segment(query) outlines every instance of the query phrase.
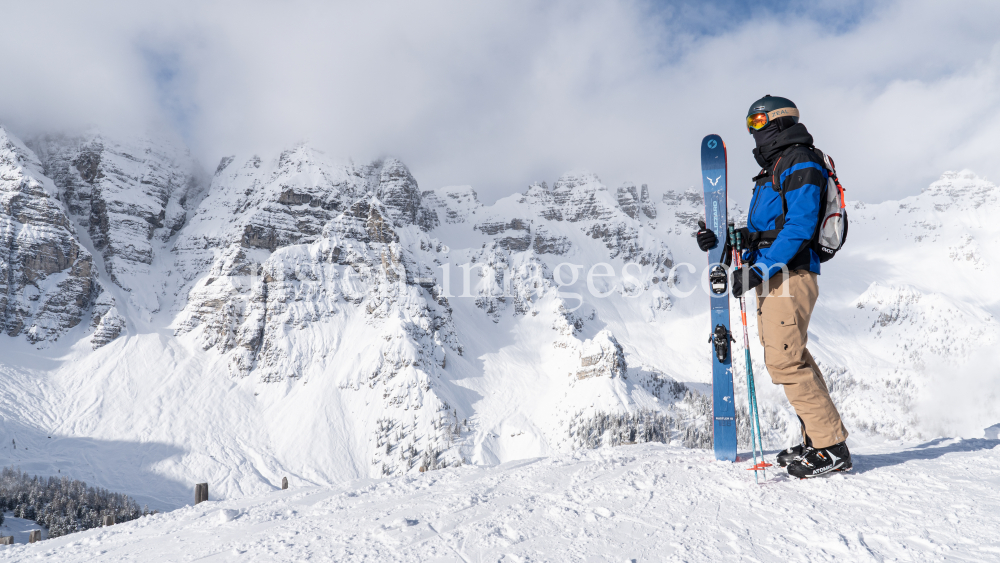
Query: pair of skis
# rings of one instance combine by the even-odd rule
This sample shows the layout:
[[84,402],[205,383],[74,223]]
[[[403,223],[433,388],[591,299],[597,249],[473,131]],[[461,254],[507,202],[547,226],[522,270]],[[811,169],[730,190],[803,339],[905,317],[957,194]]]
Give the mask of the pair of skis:
[[[741,263],[742,238],[727,221],[727,157],[725,145],[719,135],[708,135],[702,140],[701,153],[706,225],[716,234],[719,244],[708,252],[712,332],[709,339],[713,352],[713,444],[717,460],[737,461],[737,430],[732,372],[731,342],[735,342],[730,331],[729,287],[727,270],[723,263],[727,239],[733,253],[732,262],[738,269]],[[743,327],[751,437],[754,465],[748,469],[754,471],[755,478],[769,466],[764,460],[762,442],[750,354],[745,299],[742,295],[740,301]]]

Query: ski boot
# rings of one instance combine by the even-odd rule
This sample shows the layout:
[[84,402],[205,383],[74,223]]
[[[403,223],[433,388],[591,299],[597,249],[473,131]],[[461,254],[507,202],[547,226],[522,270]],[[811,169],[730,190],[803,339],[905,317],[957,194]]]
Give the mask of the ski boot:
[[780,467],[784,467],[793,461],[797,457],[802,454],[806,447],[803,443],[798,445],[792,446],[778,453],[776,457],[776,464]]
[[819,448],[806,447],[802,454],[791,461],[788,466],[789,475],[802,479],[821,476],[833,472],[850,471],[853,466],[850,453],[844,441],[831,447]]

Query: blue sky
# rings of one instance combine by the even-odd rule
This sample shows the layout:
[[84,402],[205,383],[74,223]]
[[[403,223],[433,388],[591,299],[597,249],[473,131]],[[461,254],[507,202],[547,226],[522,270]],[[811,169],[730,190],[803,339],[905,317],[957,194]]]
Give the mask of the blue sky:
[[871,14],[880,3],[868,0],[816,1],[786,1],[764,0],[756,1],[734,0],[707,0],[653,1],[646,2],[645,7],[652,15],[678,21],[678,27],[672,26],[668,21],[663,24],[675,31],[681,26],[694,35],[713,36],[730,32],[754,19],[773,20],[807,18],[827,26],[836,33],[844,33],[859,25],[867,15]]
[[196,141],[195,137],[198,112],[197,104],[183,82],[184,69],[181,59],[176,52],[142,49],[142,55],[155,92],[155,101],[167,121],[180,135],[188,145],[193,145]]
[[486,202],[522,189],[533,180],[552,181],[567,170],[594,170],[612,189],[624,181],[649,184],[654,194],[697,186],[697,147],[704,134],[721,133],[729,148],[733,198],[749,198],[741,183],[756,172],[742,119],[750,102],[767,93],[795,99],[818,145],[835,156],[853,196],[872,201],[914,194],[946,170],[967,168],[993,179],[1000,178],[1000,66],[1000,3],[984,1],[711,2],[512,2],[476,3],[436,0],[418,3],[310,2],[180,2],[165,6],[100,0],[86,4],[64,3],[58,11],[29,4],[6,6],[7,19],[31,24],[11,27],[0,39],[0,71],[14,87],[0,90],[0,121],[22,136],[95,123],[108,130],[139,130],[180,135],[209,170],[222,156],[239,153],[273,154],[290,144],[307,141],[331,154],[362,161],[393,154],[408,164],[423,188],[470,183]]

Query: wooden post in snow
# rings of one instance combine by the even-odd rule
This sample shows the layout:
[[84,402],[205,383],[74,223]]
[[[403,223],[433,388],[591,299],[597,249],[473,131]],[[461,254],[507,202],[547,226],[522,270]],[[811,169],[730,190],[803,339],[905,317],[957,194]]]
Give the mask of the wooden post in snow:
[[13,545],[14,543],[14,537],[12,536],[0,536],[0,545]]
[[282,483],[281,487],[283,491],[284,490],[288,489],[288,479],[287,477],[283,477],[282,479]]
[[115,520],[114,515],[105,515],[102,519],[102,526],[110,526],[115,524]]
[[34,543],[42,540],[41,529],[37,530],[31,530],[29,533],[29,543]]
[[195,485],[195,504],[205,501],[209,500],[208,489],[208,483],[200,483]]

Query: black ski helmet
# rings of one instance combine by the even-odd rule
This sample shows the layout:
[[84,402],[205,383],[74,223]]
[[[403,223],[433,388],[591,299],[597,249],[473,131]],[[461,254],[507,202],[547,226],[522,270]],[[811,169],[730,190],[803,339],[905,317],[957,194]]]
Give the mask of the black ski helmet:
[[[750,107],[747,114],[748,119],[754,115],[762,113],[768,115],[768,124],[773,121],[779,118],[790,119],[790,123],[783,124],[782,129],[788,126],[798,123],[799,119],[799,113],[796,105],[790,100],[786,98],[767,95],[753,103]],[[787,110],[785,111],[778,111],[776,110]]]

